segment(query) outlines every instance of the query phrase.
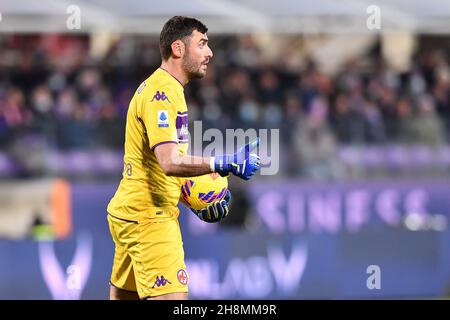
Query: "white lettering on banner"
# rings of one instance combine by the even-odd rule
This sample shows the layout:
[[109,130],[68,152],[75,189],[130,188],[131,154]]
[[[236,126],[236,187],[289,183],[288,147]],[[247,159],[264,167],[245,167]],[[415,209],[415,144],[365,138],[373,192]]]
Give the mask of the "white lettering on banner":
[[[218,262],[214,260],[210,259],[198,259],[196,260],[190,260],[186,261],[187,268],[189,273],[190,280],[189,287],[190,295],[193,295],[197,297],[209,297],[212,299],[217,299],[220,295],[219,291],[220,287],[219,280],[219,269]],[[195,281],[191,280],[195,279]]]
[[39,260],[42,274],[45,282],[54,300],[77,300],[81,298],[81,295],[89,277],[91,269],[93,246],[92,236],[87,233],[80,233],[77,238],[77,245],[75,253],[70,266],[67,269],[67,276],[57,258],[55,253],[53,241],[42,241],[38,242]]
[[246,297],[253,298],[262,298],[268,296],[271,292],[273,288],[273,283],[271,269],[269,268],[268,259],[264,257],[250,257],[247,261],[247,274],[244,278],[244,282],[243,286],[244,292]]
[[210,259],[189,260],[186,262],[189,272],[191,280],[190,285],[190,295],[197,298],[209,298],[216,299],[239,296],[246,298],[264,298],[276,293],[283,295],[291,294],[299,289],[300,282],[306,267],[307,259],[307,245],[297,243],[293,247],[290,255],[285,255],[281,246],[269,246],[267,257],[259,256],[253,256],[245,259],[239,258],[232,258],[226,266],[224,273],[223,282],[220,281],[219,269],[219,265],[217,261]]
[[269,247],[268,252],[268,259],[275,279],[280,292],[287,294],[288,293],[294,293],[298,288],[302,276],[306,267],[307,261],[307,245],[299,244],[294,247],[288,260],[286,258],[281,248],[275,248]]
[[414,189],[409,193],[408,193],[405,199],[405,207],[406,211],[408,214],[412,214],[427,215],[427,212],[426,205],[429,199],[429,197],[426,191],[422,189]]
[[317,194],[311,195],[309,203],[310,221],[309,219],[310,229],[314,232],[319,232],[322,230],[326,230],[330,232],[336,232],[340,229],[341,225],[341,202],[339,194],[335,193],[331,193],[324,196]]
[[300,232],[304,230],[305,226],[305,212],[304,208],[305,206],[303,197],[299,195],[294,193],[289,196],[288,201],[288,225],[290,226],[290,230],[294,232]]
[[[218,290],[222,295],[227,296],[231,296],[236,295],[239,291],[243,291],[244,288],[241,288],[245,278],[248,274],[246,262],[244,260],[237,258],[231,259],[225,272],[224,280],[222,284],[218,286]],[[217,282],[219,285],[220,283],[218,280]]]
[[276,234],[283,233],[286,228],[285,218],[282,212],[282,207],[285,201],[283,194],[276,192],[267,192],[264,197],[260,197],[257,205],[257,209],[259,214],[261,218],[266,224],[270,226],[271,231]]
[[369,205],[370,195],[367,191],[363,190],[356,190],[348,193],[348,195],[346,198],[346,210],[347,214],[346,219],[346,225],[347,229],[351,232],[355,232],[359,231],[362,226],[369,221],[370,217]]
[[[430,195],[426,190],[417,188],[406,191],[397,190],[391,188],[378,191],[371,191],[363,189],[357,189],[340,192],[335,191],[331,192],[306,192],[302,190],[295,192],[285,192],[272,190],[265,192],[258,191],[255,202],[256,212],[264,226],[268,228],[271,233],[280,234],[287,232],[297,233],[309,231],[315,233],[337,233],[344,229],[352,233],[358,232],[376,218],[388,226],[399,226],[407,221],[408,217],[420,218],[420,228],[426,226],[430,229],[441,230],[446,221],[440,221],[447,218],[440,213],[431,214],[427,208],[430,201]],[[438,227],[432,222],[436,216],[440,218]]]
[[73,290],[81,290],[81,269],[79,266],[75,265],[70,265],[67,269],[66,274],[67,272],[66,286],[68,289]]
[[381,192],[377,199],[376,204],[377,209],[379,217],[388,225],[397,226],[400,221],[400,213],[398,209],[400,199],[398,192],[392,189],[388,189]]

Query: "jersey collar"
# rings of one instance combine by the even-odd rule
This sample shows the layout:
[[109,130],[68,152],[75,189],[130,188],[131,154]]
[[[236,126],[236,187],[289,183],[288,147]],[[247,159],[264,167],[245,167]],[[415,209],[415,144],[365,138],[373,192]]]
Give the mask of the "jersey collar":
[[181,85],[183,90],[184,90],[184,85],[174,76],[168,71],[165,69],[161,67],[158,68],[170,75],[170,77],[174,79],[174,80]]

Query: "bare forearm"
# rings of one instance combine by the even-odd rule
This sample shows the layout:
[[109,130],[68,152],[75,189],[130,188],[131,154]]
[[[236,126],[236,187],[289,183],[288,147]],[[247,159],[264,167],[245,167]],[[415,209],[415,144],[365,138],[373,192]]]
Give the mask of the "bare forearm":
[[167,166],[166,175],[170,176],[185,177],[197,176],[206,174],[211,173],[210,158],[206,157],[199,157],[195,156],[185,155],[178,158]]

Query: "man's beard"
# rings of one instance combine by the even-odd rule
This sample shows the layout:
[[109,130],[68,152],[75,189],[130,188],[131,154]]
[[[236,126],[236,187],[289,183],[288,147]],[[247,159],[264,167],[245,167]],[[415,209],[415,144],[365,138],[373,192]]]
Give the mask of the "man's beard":
[[183,62],[183,68],[184,70],[187,74],[189,80],[194,79],[199,79],[204,77],[205,76],[205,72],[201,70],[202,65],[203,67],[203,62],[199,64],[192,60],[188,54],[184,57]]

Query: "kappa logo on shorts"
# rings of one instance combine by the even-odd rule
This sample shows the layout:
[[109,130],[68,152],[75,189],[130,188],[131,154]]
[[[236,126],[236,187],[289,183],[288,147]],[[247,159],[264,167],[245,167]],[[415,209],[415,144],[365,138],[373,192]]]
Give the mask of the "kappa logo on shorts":
[[172,283],[168,280],[162,275],[160,276],[162,277],[157,277],[153,286],[152,285],[152,289],[156,287],[164,286],[168,283],[170,284]]
[[188,276],[185,270],[184,269],[180,269],[177,274],[177,277],[180,283],[184,285],[187,285],[188,283]]

